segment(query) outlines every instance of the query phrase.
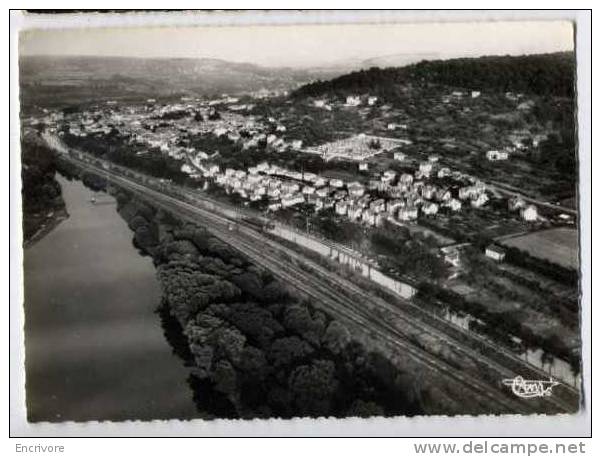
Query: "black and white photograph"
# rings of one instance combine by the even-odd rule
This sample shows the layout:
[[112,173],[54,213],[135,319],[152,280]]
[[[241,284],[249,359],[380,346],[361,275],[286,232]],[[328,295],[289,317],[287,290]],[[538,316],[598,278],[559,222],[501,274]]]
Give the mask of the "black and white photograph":
[[[27,423],[289,419],[405,418],[512,415],[558,417],[581,415],[586,401],[583,388],[582,212],[580,168],[591,156],[580,153],[575,23],[564,19],[463,20],[456,14],[453,21],[433,20],[338,23],[333,19],[310,23],[163,25],[29,27],[18,33],[18,152],[10,152],[18,167],[19,245],[22,250],[22,317],[22,328],[24,399]],[[63,14],[27,12],[48,21]]]

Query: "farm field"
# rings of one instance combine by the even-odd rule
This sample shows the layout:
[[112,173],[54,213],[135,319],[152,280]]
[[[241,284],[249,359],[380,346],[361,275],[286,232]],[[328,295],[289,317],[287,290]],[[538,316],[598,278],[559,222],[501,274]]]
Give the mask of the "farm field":
[[537,232],[504,240],[504,245],[524,250],[536,257],[546,259],[552,262],[568,268],[578,269],[578,233],[576,229],[562,228],[556,228]]

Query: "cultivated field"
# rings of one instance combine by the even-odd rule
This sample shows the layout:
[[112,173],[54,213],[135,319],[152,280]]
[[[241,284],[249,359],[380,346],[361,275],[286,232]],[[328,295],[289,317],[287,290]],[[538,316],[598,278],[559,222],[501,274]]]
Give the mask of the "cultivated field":
[[578,233],[576,229],[562,228],[557,228],[538,232],[505,240],[503,244],[524,250],[536,257],[543,258],[568,268],[578,269]]

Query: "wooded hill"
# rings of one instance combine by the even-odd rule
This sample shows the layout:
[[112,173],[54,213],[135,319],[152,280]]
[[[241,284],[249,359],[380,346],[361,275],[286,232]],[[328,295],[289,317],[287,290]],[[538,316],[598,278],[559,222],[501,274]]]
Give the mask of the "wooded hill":
[[353,93],[370,93],[385,98],[396,92],[397,86],[404,84],[436,84],[481,91],[510,92],[538,95],[549,95],[567,97],[573,97],[574,93],[575,58],[573,53],[562,52],[547,54],[516,56],[488,56],[476,58],[463,58],[444,60],[424,61],[404,67],[380,69],[376,67],[347,74],[328,81],[319,81],[302,86],[293,93],[294,97],[299,98],[329,95],[342,96]]

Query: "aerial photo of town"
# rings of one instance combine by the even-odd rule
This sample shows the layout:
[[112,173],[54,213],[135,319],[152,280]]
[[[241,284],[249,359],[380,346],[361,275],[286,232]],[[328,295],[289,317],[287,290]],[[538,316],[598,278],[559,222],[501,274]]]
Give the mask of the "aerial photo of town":
[[[105,39],[69,36],[69,30],[24,32],[20,41],[20,95],[27,412],[29,422],[176,419],[334,417],[507,414],[571,414],[580,411],[581,397],[580,276],[575,69],[571,24],[549,22],[540,33],[549,39],[548,48],[533,48],[515,31],[515,47],[479,35],[480,43],[443,49],[445,34],[439,31],[440,48],[420,49],[387,38],[394,28],[365,31],[365,41],[382,37],[388,48],[328,64],[328,45],[323,45],[324,61],[261,60],[260,36],[249,33],[257,56],[206,53],[218,44],[205,34],[189,56],[173,30],[151,30],[145,35],[107,29]],[[550,385],[539,395],[528,395],[524,380],[542,380]],[[285,58],[308,55],[292,37]],[[155,33],[158,41],[147,43],[147,54],[132,44]],[[158,52],[170,44],[184,50],[176,56]],[[226,27],[215,34],[238,33],[244,42],[245,31]],[[98,47],[113,39],[113,50],[95,54]]]

